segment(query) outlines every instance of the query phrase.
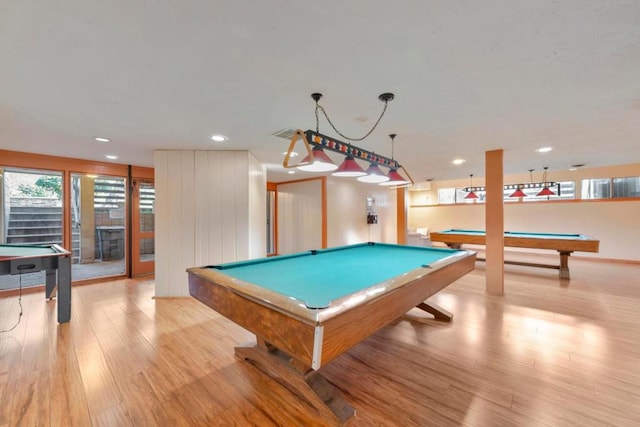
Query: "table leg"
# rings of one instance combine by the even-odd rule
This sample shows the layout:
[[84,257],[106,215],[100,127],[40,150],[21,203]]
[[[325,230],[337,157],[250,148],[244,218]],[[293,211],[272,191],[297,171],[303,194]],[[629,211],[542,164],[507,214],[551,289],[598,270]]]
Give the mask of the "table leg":
[[350,406],[343,397],[338,389],[328,381],[318,372],[304,366],[285,353],[262,340],[258,339],[258,344],[251,346],[235,347],[236,356],[251,363],[273,379],[285,387],[295,395],[317,410],[320,417],[331,424],[342,424],[355,415],[355,409]]
[[560,255],[560,267],[559,265],[560,278],[569,280],[570,276],[568,264],[568,259],[571,253],[571,251],[558,251]]
[[454,314],[450,312],[434,303],[425,301],[417,305],[416,307],[429,313],[434,316],[435,320],[448,322],[452,320]]
[[54,296],[54,292],[56,285],[56,269],[45,269],[45,291],[46,291],[45,295],[47,299],[52,299]]
[[71,271],[70,256],[60,256],[58,259],[58,291],[57,295],[58,315],[58,322],[61,323],[69,322],[71,313]]

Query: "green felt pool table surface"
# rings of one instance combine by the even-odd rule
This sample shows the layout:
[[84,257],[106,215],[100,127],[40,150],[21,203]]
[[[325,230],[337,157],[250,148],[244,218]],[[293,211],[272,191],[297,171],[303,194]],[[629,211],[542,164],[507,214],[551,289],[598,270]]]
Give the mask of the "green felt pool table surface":
[[56,254],[57,252],[55,248],[50,245],[40,246],[42,245],[0,245],[0,258],[17,257],[27,257],[47,255]]
[[240,280],[258,285],[273,291],[305,302],[306,306],[312,308],[321,308],[328,307],[332,301],[419,268],[427,267],[457,252],[452,249],[419,247],[379,244],[372,245],[364,244],[347,246],[268,258],[254,261],[246,261],[212,266],[225,274]]
[[[567,239],[584,240],[589,239],[589,237],[581,234],[549,233],[521,232],[504,231],[504,236],[530,238],[551,239]],[[453,229],[440,231],[437,233],[448,234],[455,234],[478,235],[484,236],[486,234],[484,230]]]

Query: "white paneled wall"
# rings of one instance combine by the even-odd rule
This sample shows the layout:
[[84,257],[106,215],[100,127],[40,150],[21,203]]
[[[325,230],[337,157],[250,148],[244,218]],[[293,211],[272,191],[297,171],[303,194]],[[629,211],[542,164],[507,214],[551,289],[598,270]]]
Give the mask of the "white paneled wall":
[[249,214],[248,221],[251,227],[246,230],[246,238],[249,242],[248,249],[248,259],[258,258],[266,256],[266,216],[266,169],[258,159],[251,155],[249,157],[249,195],[248,202]]
[[[327,185],[327,227],[328,231],[327,242],[329,247],[345,245],[369,241],[391,243],[397,243],[396,228],[396,191],[387,189],[380,185],[361,183],[354,179],[329,177]],[[378,223],[370,225],[366,223],[367,206],[366,201],[368,197],[373,197],[375,205],[375,210],[378,217]]]
[[322,248],[322,185],[320,180],[309,180],[278,185],[277,213],[278,221],[278,254],[287,254]]
[[156,150],[155,155],[156,221],[156,270],[155,275],[157,296],[188,296],[188,281],[185,268],[266,256],[266,178],[263,166],[247,151],[184,151]]

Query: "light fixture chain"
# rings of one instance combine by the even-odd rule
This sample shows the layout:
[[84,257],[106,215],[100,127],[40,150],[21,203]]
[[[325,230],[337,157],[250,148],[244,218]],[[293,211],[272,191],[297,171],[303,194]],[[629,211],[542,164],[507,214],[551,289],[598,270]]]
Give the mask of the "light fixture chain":
[[316,132],[319,133],[319,123],[318,110],[321,110],[327,121],[336,133],[342,137],[350,141],[361,141],[368,137],[376,128],[380,122],[385,113],[387,109],[388,101],[384,100],[384,107],[379,117],[373,126],[363,137],[357,138],[352,138],[347,136],[343,134],[339,131],[337,129],[328,116],[328,115],[322,106],[320,106],[316,101],[316,107],[315,111],[316,119]]

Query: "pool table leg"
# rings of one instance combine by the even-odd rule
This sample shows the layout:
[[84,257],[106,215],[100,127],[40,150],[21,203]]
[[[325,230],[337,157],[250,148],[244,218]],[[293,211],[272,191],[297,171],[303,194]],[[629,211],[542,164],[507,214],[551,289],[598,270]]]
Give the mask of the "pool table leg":
[[236,356],[252,364],[285,387],[295,395],[305,401],[318,411],[320,417],[332,424],[342,424],[355,415],[355,409],[350,406],[335,386],[330,383],[318,372],[300,363],[284,352],[259,337],[257,345],[236,347],[235,352]]
[[429,313],[434,316],[435,320],[448,322],[452,320],[454,314],[450,312],[434,303],[425,301],[416,306],[416,307]]
[[570,276],[568,264],[568,259],[571,253],[571,251],[558,251],[560,255],[560,267],[559,265],[560,278],[563,279],[569,280]]
[[45,269],[45,288],[46,294],[45,294],[47,299],[52,299],[54,296],[53,292],[54,292],[56,284],[56,269]]
[[[70,256],[62,256],[58,258],[57,279],[57,293],[58,323],[65,323],[70,321],[71,311],[71,265]],[[49,286],[47,283],[47,295]],[[49,279],[47,274],[47,280]]]

